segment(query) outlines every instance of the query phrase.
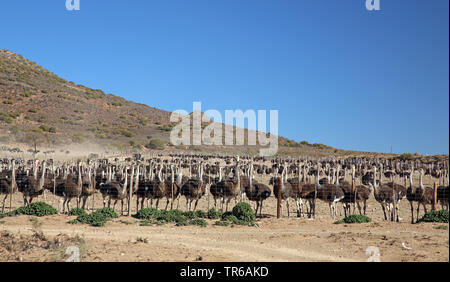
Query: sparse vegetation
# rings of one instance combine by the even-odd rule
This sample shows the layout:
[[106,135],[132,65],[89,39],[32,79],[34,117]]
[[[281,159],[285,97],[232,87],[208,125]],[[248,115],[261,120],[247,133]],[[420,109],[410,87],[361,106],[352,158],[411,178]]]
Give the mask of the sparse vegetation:
[[432,222],[449,223],[449,211],[447,210],[439,210],[437,211],[430,211],[425,214],[419,221],[420,222]]
[[359,215],[353,214],[354,215],[350,215],[341,220],[336,221],[335,224],[341,224],[348,223],[346,224],[360,223],[364,223],[371,222],[371,218],[368,217],[363,215]]
[[164,149],[165,145],[165,142],[163,140],[159,139],[151,139],[149,143],[144,147],[147,147],[149,149],[161,150]]
[[89,224],[89,225],[98,227],[100,226],[104,226],[108,220],[115,218],[118,218],[118,215],[113,209],[109,208],[102,208],[90,214],[85,213],[81,213],[77,218],[77,219],[69,221],[70,224],[75,224],[80,223]]
[[8,213],[1,215],[0,214],[0,218],[2,217],[18,215],[31,215],[40,217],[45,216],[57,214],[59,212],[53,207],[43,202],[36,202],[30,204],[26,206],[21,207]]

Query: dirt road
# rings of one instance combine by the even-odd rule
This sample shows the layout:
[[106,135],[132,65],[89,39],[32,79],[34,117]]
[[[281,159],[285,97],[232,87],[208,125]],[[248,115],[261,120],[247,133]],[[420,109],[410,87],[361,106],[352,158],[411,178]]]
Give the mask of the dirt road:
[[354,225],[337,225],[326,219],[317,219],[313,220],[293,218],[278,219],[271,217],[258,220],[259,227],[250,227],[238,226],[230,227],[214,226],[211,220],[206,228],[194,226],[178,227],[171,224],[163,226],[139,226],[139,220],[124,217],[108,222],[105,227],[93,227],[85,225],[72,225],[67,223],[72,217],[64,215],[55,215],[31,220],[28,215],[1,219],[0,229],[3,247],[0,243],[0,261],[46,261],[63,260],[67,258],[59,249],[40,247],[28,247],[14,251],[13,247],[4,245],[5,234],[15,237],[15,242],[31,242],[36,239],[36,232],[41,233],[45,240],[51,241],[62,236],[70,238],[78,238],[73,245],[78,246],[82,249],[81,260],[86,261],[366,261],[369,257],[366,253],[366,249],[371,246],[379,248],[381,261],[449,261],[449,241],[448,224],[420,224],[377,222]]

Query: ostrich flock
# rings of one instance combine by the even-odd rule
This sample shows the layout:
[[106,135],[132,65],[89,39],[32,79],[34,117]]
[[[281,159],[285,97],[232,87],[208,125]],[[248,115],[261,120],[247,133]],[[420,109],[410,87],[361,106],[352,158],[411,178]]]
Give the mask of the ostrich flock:
[[[368,199],[372,196],[381,206],[385,220],[400,221],[399,212],[399,204],[403,199],[409,201],[411,208],[411,222],[414,223],[414,211],[418,221],[421,205],[425,211],[435,204],[448,211],[449,187],[449,162],[424,164],[417,161],[387,160],[359,158],[323,158],[319,159],[297,158],[281,158],[267,159],[262,157],[214,156],[172,154],[174,155],[152,157],[145,159],[138,155],[133,158],[100,159],[57,164],[50,160],[0,159],[0,192],[3,214],[9,197],[9,209],[12,209],[12,196],[16,193],[22,193],[24,206],[30,204],[35,198],[43,197],[45,202],[51,194],[54,204],[57,200],[59,212],[65,213],[70,210],[71,201],[75,199],[77,207],[89,210],[89,199],[94,210],[96,194],[101,195],[103,206],[114,207],[120,200],[122,216],[129,203],[134,204],[137,212],[145,206],[159,208],[159,201],[166,199],[165,209],[173,209],[175,202],[178,209],[180,198],[184,197],[186,201],[186,210],[196,209],[200,198],[207,198],[209,210],[210,200],[214,200],[214,208],[228,211],[230,200],[255,202],[255,213],[262,217],[263,202],[271,196],[277,197],[281,190],[281,198],[285,203],[288,217],[290,217],[289,201],[296,203],[298,217],[314,218],[316,213],[316,202],[321,201],[329,205],[331,219],[336,219],[338,205],[342,205],[345,216],[358,212],[366,216]],[[424,186],[423,181],[427,177],[434,186]],[[419,174],[419,183],[414,183],[413,174]],[[268,179],[268,186],[256,179]]]

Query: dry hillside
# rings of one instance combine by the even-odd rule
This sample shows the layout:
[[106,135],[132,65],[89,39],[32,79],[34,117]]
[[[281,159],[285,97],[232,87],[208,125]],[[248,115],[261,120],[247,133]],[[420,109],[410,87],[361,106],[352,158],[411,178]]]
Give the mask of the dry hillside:
[[[184,150],[205,151],[215,153],[241,153],[254,154],[258,153],[258,148],[249,146],[240,146],[226,147],[222,146],[210,147],[201,146],[177,147],[170,146],[169,137],[170,131],[173,126],[169,121],[170,113],[147,105],[132,102],[112,94],[106,94],[102,90],[89,88],[61,78],[33,62],[28,60],[17,54],[7,50],[0,50],[0,143],[25,148],[47,149],[64,147],[70,144],[97,144],[99,148],[112,151],[122,151],[143,150],[166,147],[167,150]],[[369,153],[339,150],[322,144],[310,144],[305,141],[297,142],[279,136],[280,155],[297,155],[301,154],[316,155],[343,155],[354,156]],[[382,156],[381,154],[371,153],[372,156]],[[160,142],[149,143],[156,140]]]

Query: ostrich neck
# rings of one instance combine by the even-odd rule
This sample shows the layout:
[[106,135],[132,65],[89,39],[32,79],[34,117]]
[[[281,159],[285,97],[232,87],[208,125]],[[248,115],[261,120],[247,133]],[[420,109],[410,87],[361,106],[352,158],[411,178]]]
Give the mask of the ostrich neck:
[[420,188],[424,189],[423,188],[423,174],[421,171],[420,178],[419,182],[420,180]]
[[412,193],[414,194],[416,190],[416,187],[414,187],[413,182],[413,171],[410,175],[410,185]]
[[13,161],[12,167],[12,171],[11,182],[11,186],[15,185],[16,183],[15,177],[16,179],[15,172],[15,164]]

